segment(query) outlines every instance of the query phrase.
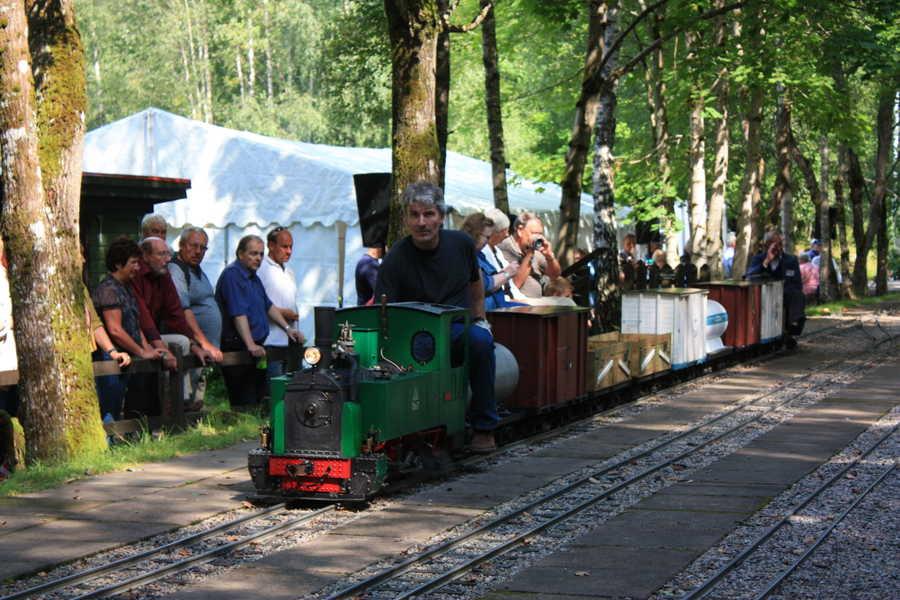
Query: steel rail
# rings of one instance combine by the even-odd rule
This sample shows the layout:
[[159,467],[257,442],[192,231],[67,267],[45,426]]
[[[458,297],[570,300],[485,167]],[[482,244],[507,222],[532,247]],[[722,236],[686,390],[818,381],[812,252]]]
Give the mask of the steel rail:
[[220,556],[241,548],[253,542],[266,539],[276,534],[293,529],[315,518],[336,510],[336,505],[330,505],[296,519],[292,519],[221,546],[164,566],[160,568],[90,592],[76,597],[75,600],[84,600],[92,598],[101,598],[128,591],[145,584],[157,581],[171,574],[211,561]]
[[[447,541],[394,565],[371,577],[341,589],[327,596],[327,600],[340,600],[369,589],[406,571],[411,567],[437,555],[442,554],[481,534],[489,531],[538,506],[568,493],[634,461],[654,453],[658,450],[728,417],[786,388],[795,386],[797,382],[821,374],[817,372],[796,378],[719,415],[664,440],[639,453],[619,460],[611,465],[583,477],[565,487],[535,500],[520,508],[492,520],[456,538]],[[782,407],[799,397],[826,386],[835,385],[831,380],[815,386],[804,389],[765,412],[761,413],[673,458],[646,469],[637,475],[582,503],[573,512],[565,513],[559,518],[566,518],[638,481],[743,428],[759,420],[770,412]],[[523,536],[530,536],[536,532],[529,531],[505,544],[502,552],[493,553],[489,558],[506,551],[524,541]],[[441,586],[436,585],[431,587],[420,586],[413,592],[422,593]],[[457,577],[468,571],[475,564],[467,565],[466,569],[455,573]],[[829,367],[847,361],[843,358],[832,361]],[[850,371],[862,370],[867,365],[855,366]],[[541,529],[553,523],[547,523]],[[484,557],[478,563],[488,559]]]
[[578,513],[669,466],[757,421],[769,413],[788,404],[796,398],[816,389],[811,387],[768,411],[746,421],[676,456],[642,471],[626,480],[595,496],[587,499],[544,522],[538,524],[486,552],[474,557],[447,571],[443,574],[397,596],[393,600],[404,600],[439,588],[461,577],[477,566],[497,556],[507,553],[548,528]]
[[895,425],[892,429],[878,439],[863,453],[853,459],[809,494],[806,499],[759,535],[737,555],[722,566],[699,585],[682,596],[680,600],[698,600],[707,597],[714,587],[718,583],[739,566],[760,546],[769,539],[793,517],[832,486],[832,484],[842,477],[852,468],[857,465],[877,449],[895,433],[900,425]]
[[764,591],[755,597],[754,600],[761,600],[768,597],[788,576],[797,570],[801,565],[830,535],[834,530],[867,495],[873,490],[896,469],[896,464],[892,464],[889,468],[885,469],[877,479],[870,485],[855,499],[853,503],[844,510],[800,557],[786,569],[781,572],[767,587]]
[[46,592],[74,585],[121,568],[147,559],[159,554],[195,543],[212,537],[217,534],[249,521],[281,513],[286,510],[285,503],[280,503],[262,510],[216,526],[206,530],[180,538],[166,544],[95,567],[53,580],[1,597],[0,600],[16,600],[42,592]]

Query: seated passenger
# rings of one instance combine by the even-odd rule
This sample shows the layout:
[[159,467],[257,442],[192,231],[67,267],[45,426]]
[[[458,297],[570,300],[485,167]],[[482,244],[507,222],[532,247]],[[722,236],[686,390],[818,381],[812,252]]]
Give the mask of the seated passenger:
[[552,279],[560,275],[561,267],[553,253],[551,245],[544,235],[544,229],[541,220],[532,213],[525,211],[516,218],[512,234],[498,245],[507,261],[519,264],[519,269],[514,275],[512,281],[527,298],[540,298],[543,294],[543,287]]
[[753,256],[744,277],[750,279],[764,277],[784,281],[784,316],[786,344],[788,348],[795,348],[797,343],[794,337],[801,334],[805,323],[805,301],[801,274],[797,257],[783,252],[783,238],[780,232],[774,231],[768,231],[765,236],[763,242],[764,251]]
[[648,288],[658,288],[670,285],[673,278],[673,272],[666,262],[666,257],[665,253],[661,248],[654,251],[652,258],[652,263],[648,269]]
[[[417,301],[464,307],[470,310],[475,326],[469,327],[469,375],[472,397],[469,412],[470,422],[475,432],[471,447],[475,452],[489,452],[495,448],[493,433],[498,421],[494,390],[495,362],[493,338],[484,312],[484,289],[474,244],[465,233],[441,229],[446,208],[441,189],[430,182],[417,182],[407,186],[401,197],[406,226],[411,234],[394,244],[382,263],[376,287],[376,299],[386,295],[389,302]],[[461,340],[465,329],[463,322],[453,323],[452,334],[454,340]]]
[[482,276],[485,292],[485,310],[522,305],[518,303],[512,303],[505,299],[504,287],[510,280],[517,269],[509,266],[504,270],[498,272],[482,252],[488,240],[494,232],[494,223],[482,213],[474,213],[466,218],[461,226],[461,230],[472,238],[478,255],[478,261]]
[[567,298],[572,299],[574,288],[569,280],[564,277],[559,277],[551,281],[546,290],[548,296],[554,297]]

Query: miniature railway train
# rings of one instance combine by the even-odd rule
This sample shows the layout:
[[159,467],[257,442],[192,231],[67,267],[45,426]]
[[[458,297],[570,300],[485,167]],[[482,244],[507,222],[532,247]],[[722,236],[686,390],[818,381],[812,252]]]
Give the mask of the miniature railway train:
[[[338,501],[364,501],[381,491],[392,469],[409,460],[409,456],[439,448],[450,452],[464,448],[468,394],[466,344],[452,342],[451,323],[468,319],[468,311],[455,307],[417,303],[400,303],[377,306],[316,310],[316,345],[305,350],[306,368],[272,380],[269,424],[261,430],[260,446],[249,453],[248,466],[255,488],[261,496]],[[727,364],[779,347],[782,337],[782,282],[723,282],[699,283],[697,288],[645,290],[623,293],[621,332],[588,336],[588,308],[540,306],[511,308],[488,312],[497,345],[497,396],[510,413],[500,424],[524,418],[552,421],[554,411],[575,406],[597,407],[603,398],[663,377],[686,378],[721,364]]]

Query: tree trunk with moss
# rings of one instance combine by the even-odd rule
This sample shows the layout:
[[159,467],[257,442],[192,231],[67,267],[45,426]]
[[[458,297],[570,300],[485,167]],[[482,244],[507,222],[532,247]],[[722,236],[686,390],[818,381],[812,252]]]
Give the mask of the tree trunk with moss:
[[437,42],[442,26],[438,0],[385,0],[384,4],[388,22],[392,53],[392,178],[390,220],[388,244],[392,244],[404,235],[403,215],[399,202],[402,191],[408,184],[418,181],[440,182],[440,152],[436,130],[435,97],[436,88]]
[[2,209],[2,228],[10,261],[10,276],[20,375],[21,414],[26,436],[26,453],[28,462],[62,460],[106,446],[91,369],[90,342],[84,316],[78,222],[86,95],[83,51],[75,23],[72,1],[27,2],[27,12],[22,0],[0,0],[0,11],[6,23],[0,29],[0,44],[3,48],[0,78],[0,137],[2,145],[4,203]]

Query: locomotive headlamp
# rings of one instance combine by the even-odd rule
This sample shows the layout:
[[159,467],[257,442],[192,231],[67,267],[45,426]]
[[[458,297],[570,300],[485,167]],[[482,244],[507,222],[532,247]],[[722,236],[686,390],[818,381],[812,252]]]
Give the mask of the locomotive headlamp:
[[315,366],[320,362],[322,357],[321,352],[316,346],[311,346],[306,348],[304,352],[304,360],[311,366]]

